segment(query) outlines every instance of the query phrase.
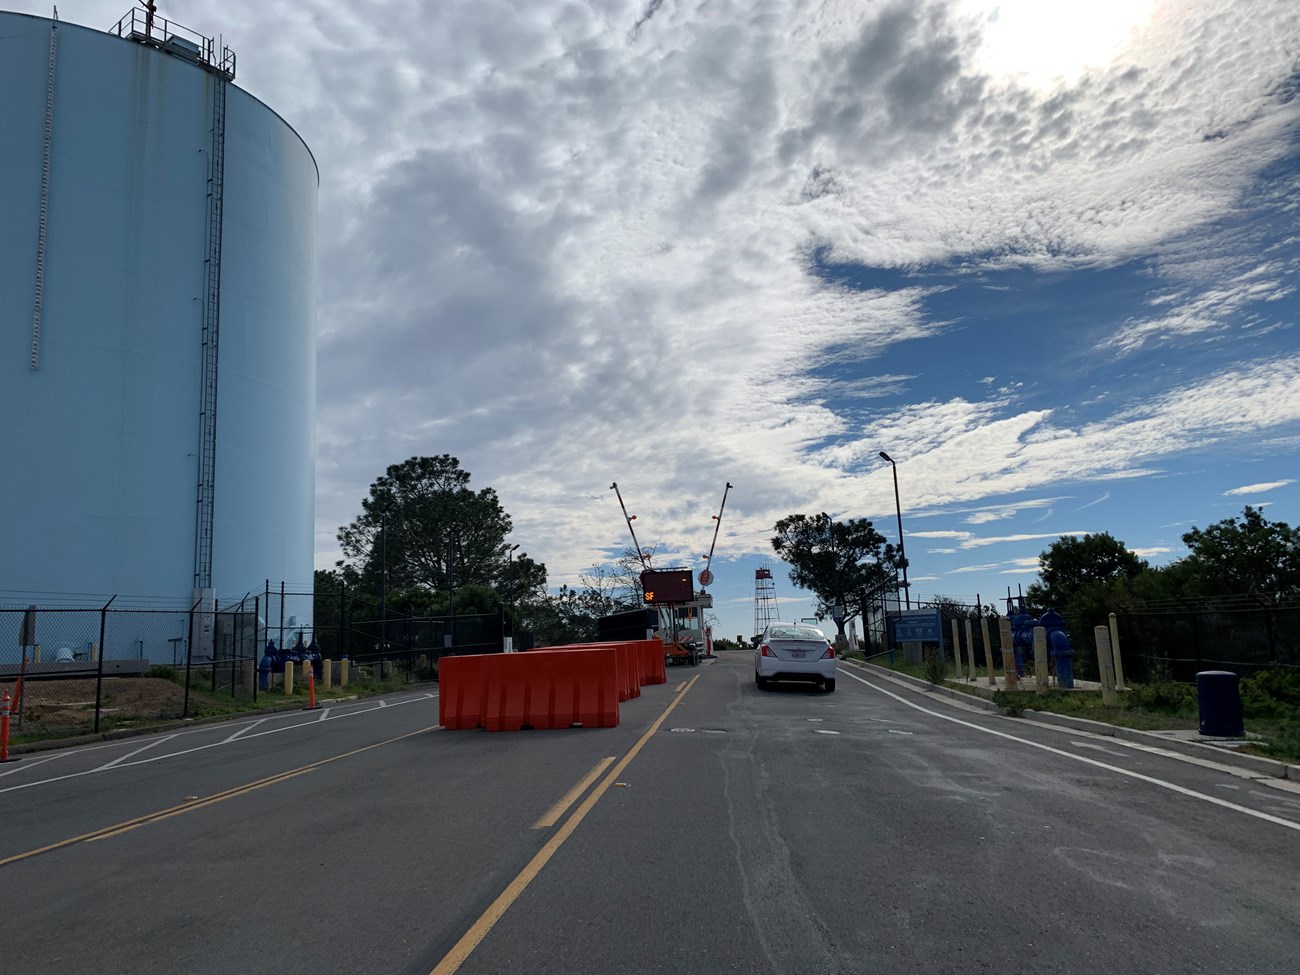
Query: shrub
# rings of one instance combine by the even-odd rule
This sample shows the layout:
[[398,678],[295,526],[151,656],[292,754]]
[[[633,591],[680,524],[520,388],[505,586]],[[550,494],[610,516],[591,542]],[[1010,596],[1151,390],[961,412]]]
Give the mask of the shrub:
[[927,649],[923,657],[922,672],[925,679],[929,682],[935,684],[942,684],[946,678],[947,668],[946,656],[933,649]]
[[1129,705],[1136,708],[1143,708],[1172,713],[1196,707],[1196,691],[1195,686],[1165,679],[1133,687],[1127,694],[1126,700]]
[[145,677],[167,680],[177,683],[181,682],[180,676],[176,668],[169,665],[154,665],[145,673]]

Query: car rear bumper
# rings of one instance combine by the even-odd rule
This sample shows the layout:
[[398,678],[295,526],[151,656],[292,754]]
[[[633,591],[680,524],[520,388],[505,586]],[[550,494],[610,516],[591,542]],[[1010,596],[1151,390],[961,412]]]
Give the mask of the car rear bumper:
[[836,674],[836,661],[832,659],[818,659],[810,661],[791,661],[760,657],[756,669],[756,675],[764,679],[775,680],[808,681],[817,682],[834,679]]

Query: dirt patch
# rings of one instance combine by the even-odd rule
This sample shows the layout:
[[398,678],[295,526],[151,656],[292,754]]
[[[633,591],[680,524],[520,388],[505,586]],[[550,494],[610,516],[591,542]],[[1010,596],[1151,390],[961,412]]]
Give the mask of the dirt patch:
[[[82,726],[93,727],[96,698],[96,681],[92,678],[57,679],[28,679],[24,681],[21,721],[22,733],[39,733],[43,731],[68,731]],[[128,678],[104,678],[100,715],[119,721],[155,720],[180,717],[184,706],[184,689],[170,680],[132,676]],[[16,697],[15,681],[0,682],[0,692],[9,691],[11,697]],[[19,714],[15,707],[15,720]]]

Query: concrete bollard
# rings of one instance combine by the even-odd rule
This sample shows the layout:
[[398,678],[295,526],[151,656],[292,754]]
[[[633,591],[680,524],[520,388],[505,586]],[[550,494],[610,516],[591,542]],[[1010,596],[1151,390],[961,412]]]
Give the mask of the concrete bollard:
[[1115,673],[1115,685],[1117,690],[1126,690],[1121,654],[1116,613],[1110,613],[1108,619],[1113,661]]
[[97,663],[99,659],[99,645],[96,643],[91,643],[90,648],[90,661]]
[[981,629],[986,659],[987,677],[988,684],[992,686],[996,686],[996,682],[993,658],[993,652],[988,620],[986,616],[981,615]]
[[974,651],[973,629],[971,620],[968,618],[965,622],[965,633],[967,653],[967,677],[968,681],[976,681],[977,679]]
[[292,695],[293,691],[294,677],[294,664],[291,662],[286,662],[284,668],[284,676],[283,693],[286,695]]
[[329,659],[324,659],[322,666],[322,690],[327,691],[331,689],[332,683],[333,662]]
[[345,657],[340,662],[339,679],[338,683],[340,688],[345,688],[348,686],[351,666],[350,661]]
[[1116,706],[1118,702],[1118,695],[1115,688],[1115,673],[1111,648],[1109,628],[1105,626],[1095,626],[1094,631],[1102,691],[1103,705],[1108,706]]
[[1046,627],[1036,626],[1033,629],[1033,646],[1035,675],[1038,693],[1046,693],[1048,687],[1049,675]]
[[1005,616],[999,616],[999,631],[1004,681],[1007,690],[1016,690],[1019,686],[1019,679],[1015,659],[1011,620]]
[[952,644],[956,667],[955,672],[955,676],[957,680],[963,680],[963,675],[959,622],[955,619],[951,619]]

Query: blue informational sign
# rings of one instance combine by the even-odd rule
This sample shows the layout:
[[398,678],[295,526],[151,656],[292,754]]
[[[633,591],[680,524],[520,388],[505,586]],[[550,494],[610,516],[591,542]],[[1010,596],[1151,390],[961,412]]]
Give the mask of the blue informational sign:
[[923,642],[938,643],[942,647],[944,642],[941,616],[939,609],[928,609],[924,610],[900,610],[894,620],[894,628],[895,640],[900,643],[909,642]]

